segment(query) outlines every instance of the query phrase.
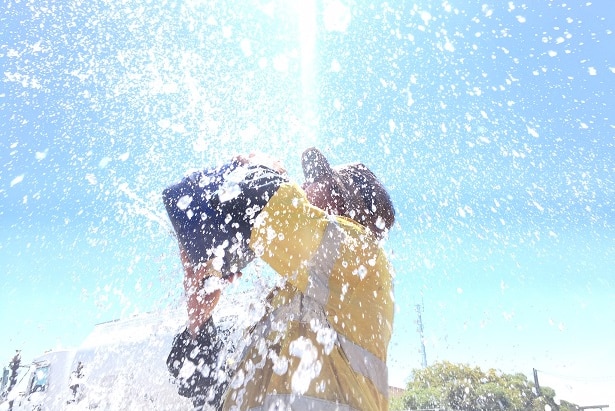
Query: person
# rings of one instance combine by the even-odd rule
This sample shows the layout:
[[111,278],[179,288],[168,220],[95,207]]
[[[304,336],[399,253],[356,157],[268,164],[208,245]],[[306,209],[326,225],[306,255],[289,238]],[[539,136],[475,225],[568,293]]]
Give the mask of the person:
[[[389,194],[373,173],[361,163],[332,167],[319,149],[311,148],[302,153],[302,165],[305,181],[302,187],[288,180],[282,167],[254,157],[236,157],[228,167],[204,172],[167,189],[163,195],[169,216],[177,233],[185,275],[184,279],[189,320],[187,329],[177,336],[167,362],[172,375],[189,375],[184,381],[183,395],[192,396],[195,408],[210,407],[227,410],[265,409],[270,410],[388,410],[388,374],[386,361],[394,314],[392,268],[380,244],[395,221],[395,213]],[[267,313],[246,334],[238,351],[237,361],[231,366],[222,359],[223,344],[217,335],[212,313],[220,297],[220,289],[210,285],[211,281],[233,281],[241,276],[241,270],[255,257],[262,259],[285,280],[267,296]],[[233,191],[228,201],[219,201]],[[182,372],[188,362],[190,371]]]
[[[19,369],[21,365],[21,350],[16,350],[16,353],[9,364],[9,367],[11,371],[9,378],[9,383],[7,391],[8,395],[11,396],[11,391],[15,386],[17,382],[18,375]],[[11,411],[13,408],[14,402],[14,398],[9,398],[8,405],[8,410]]]

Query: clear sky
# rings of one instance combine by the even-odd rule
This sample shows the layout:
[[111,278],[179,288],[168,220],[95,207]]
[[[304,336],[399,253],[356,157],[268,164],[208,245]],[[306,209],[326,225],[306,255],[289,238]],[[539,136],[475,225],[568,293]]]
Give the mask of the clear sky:
[[43,2],[31,4],[9,0],[0,14],[0,322],[0,361],[5,366],[19,347],[27,360],[52,347],[78,345],[98,322],[180,304],[181,270],[160,199],[161,190],[191,168],[219,163],[238,153],[260,150],[281,158],[294,179],[301,179],[299,155],[306,146],[318,145],[335,164],[360,160],[372,168],[390,190],[398,212],[398,222],[387,244],[396,272],[397,315],[390,357],[390,383],[401,385],[421,363],[415,306],[421,302],[428,364],[443,359],[529,375],[538,368],[540,382],[555,389],[561,398],[585,405],[608,403],[614,408],[615,341],[615,147],[615,21],[610,0],[565,3],[552,1],[503,2],[447,1],[353,2],[342,0],[314,2],[209,1]]

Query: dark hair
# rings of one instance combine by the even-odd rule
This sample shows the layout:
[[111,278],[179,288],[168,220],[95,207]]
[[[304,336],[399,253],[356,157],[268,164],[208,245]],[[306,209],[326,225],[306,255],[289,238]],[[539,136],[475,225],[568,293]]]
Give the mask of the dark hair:
[[354,219],[373,230],[379,235],[383,234],[393,226],[395,219],[395,210],[389,194],[382,184],[369,168],[363,164],[358,163],[339,167],[335,170],[340,176],[348,181],[353,187],[357,189],[365,205],[365,213],[361,213],[357,216]]
[[388,192],[369,168],[363,164],[359,163],[345,165],[332,168],[323,153],[314,146],[305,150],[302,155],[302,167],[306,181],[313,182],[322,179],[332,179],[343,185],[346,189],[358,194],[363,202],[363,206],[352,204],[360,209],[345,210],[344,215],[367,227],[380,237],[393,226],[395,219],[395,211]]

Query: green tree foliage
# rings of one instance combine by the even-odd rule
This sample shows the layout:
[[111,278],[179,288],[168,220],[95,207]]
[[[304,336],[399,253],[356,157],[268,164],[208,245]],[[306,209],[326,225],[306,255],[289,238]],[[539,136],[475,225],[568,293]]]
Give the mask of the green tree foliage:
[[492,369],[485,372],[478,367],[472,367],[462,364],[455,364],[448,362],[439,362],[429,367],[415,371],[413,380],[409,382],[406,390],[402,396],[391,402],[391,410],[418,410],[437,409],[450,411],[473,410],[498,411],[543,411],[551,409],[553,411],[567,411],[567,407],[560,408],[554,401],[555,391],[547,387],[541,387],[540,397],[535,393],[533,385],[524,374],[505,374]]

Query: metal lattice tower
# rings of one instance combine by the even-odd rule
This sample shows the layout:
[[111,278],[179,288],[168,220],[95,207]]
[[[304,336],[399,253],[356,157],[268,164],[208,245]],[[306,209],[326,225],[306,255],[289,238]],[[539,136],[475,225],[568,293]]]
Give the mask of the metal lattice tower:
[[425,345],[424,340],[424,332],[422,318],[421,314],[423,310],[423,306],[422,303],[416,305],[416,311],[418,316],[417,323],[417,331],[419,332],[421,347],[422,367],[425,368],[427,367],[427,362]]

